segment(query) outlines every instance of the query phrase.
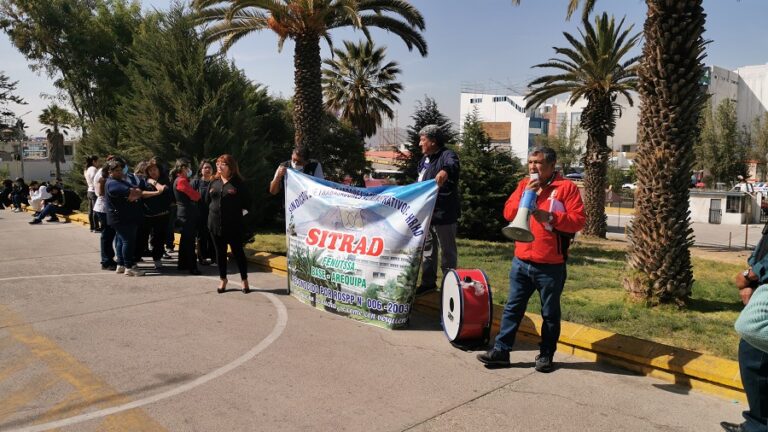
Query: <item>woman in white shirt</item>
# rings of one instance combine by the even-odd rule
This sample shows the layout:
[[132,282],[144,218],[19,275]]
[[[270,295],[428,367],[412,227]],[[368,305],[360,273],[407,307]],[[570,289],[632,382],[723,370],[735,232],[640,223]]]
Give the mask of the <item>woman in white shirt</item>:
[[43,206],[43,201],[51,198],[52,196],[47,190],[47,186],[44,184],[38,186],[37,181],[30,182],[30,207],[36,212],[35,216],[42,210]]
[[95,155],[86,157],[84,175],[87,186],[87,195],[89,202],[89,223],[91,232],[101,232],[102,227],[98,218],[94,213],[94,208],[97,198],[95,186],[94,182],[94,178],[99,169],[100,165],[99,157]]

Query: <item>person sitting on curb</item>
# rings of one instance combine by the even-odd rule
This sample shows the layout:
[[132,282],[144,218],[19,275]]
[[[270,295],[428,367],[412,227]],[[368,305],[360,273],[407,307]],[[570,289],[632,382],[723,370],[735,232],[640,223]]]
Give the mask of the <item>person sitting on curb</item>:
[[2,184],[2,188],[0,190],[0,209],[4,209],[6,207],[10,207],[12,203],[12,199],[13,183],[11,179],[5,179]]
[[[45,201],[51,198],[52,196],[48,191],[48,185],[44,183],[37,185],[35,181],[30,184],[31,193],[30,194],[30,207],[34,212],[33,217],[37,217],[43,209]],[[34,187],[32,186],[34,183]]]
[[18,213],[22,211],[22,205],[29,205],[28,198],[29,200],[29,186],[25,183],[23,178],[20,177],[15,180],[12,191],[11,196],[13,207],[13,212]]
[[33,220],[28,223],[33,224],[41,224],[43,218],[48,217],[47,222],[59,222],[57,215],[70,215],[80,207],[81,199],[75,192],[62,189],[59,185],[55,184],[49,187],[48,191],[51,195],[50,199],[45,200],[43,210]]

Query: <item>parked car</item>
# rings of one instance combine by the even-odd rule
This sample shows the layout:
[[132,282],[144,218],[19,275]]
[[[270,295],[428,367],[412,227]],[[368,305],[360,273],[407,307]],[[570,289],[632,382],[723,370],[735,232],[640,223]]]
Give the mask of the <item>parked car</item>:
[[634,191],[637,187],[636,181],[635,183],[626,183],[621,186],[622,189],[625,190],[632,190]]
[[583,175],[582,173],[574,172],[575,173],[570,173],[565,175],[566,178],[573,180],[583,180]]

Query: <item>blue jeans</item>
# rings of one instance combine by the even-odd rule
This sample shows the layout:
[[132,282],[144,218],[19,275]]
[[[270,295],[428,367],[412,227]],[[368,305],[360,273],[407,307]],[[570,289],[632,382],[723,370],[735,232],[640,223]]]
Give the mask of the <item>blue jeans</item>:
[[768,420],[768,353],[762,351],[754,347],[742,339],[740,342],[738,355],[740,374],[743,385],[747,398],[749,410],[742,413],[745,420],[743,426],[745,431],[750,432],[764,431],[768,430],[767,424]]
[[134,250],[136,243],[136,237],[139,225],[128,223],[126,224],[117,224],[112,226],[116,233],[116,240],[115,249],[117,257],[117,264],[129,268],[135,265],[134,256]]
[[29,205],[28,201],[26,197],[19,193],[12,195],[12,199],[14,207],[18,209],[21,209],[21,204]]
[[98,212],[94,212],[94,217],[98,218],[99,221],[99,225],[102,229],[100,240],[101,264],[106,265],[115,264],[115,251],[113,243],[115,239],[116,233],[113,227],[107,224],[107,218],[106,213]]
[[72,211],[66,208],[52,204],[46,204],[39,214],[35,219],[41,220],[48,216],[55,218],[57,214],[64,215],[68,215],[72,213]]
[[514,257],[509,277],[510,285],[508,298],[502,314],[499,333],[496,338],[494,348],[503,351],[511,351],[529,300],[534,291],[539,291],[542,307],[541,315],[543,320],[542,331],[542,341],[540,345],[540,351],[542,355],[552,356],[555,352],[560,333],[561,321],[560,299],[566,278],[566,264],[542,264],[526,262]]

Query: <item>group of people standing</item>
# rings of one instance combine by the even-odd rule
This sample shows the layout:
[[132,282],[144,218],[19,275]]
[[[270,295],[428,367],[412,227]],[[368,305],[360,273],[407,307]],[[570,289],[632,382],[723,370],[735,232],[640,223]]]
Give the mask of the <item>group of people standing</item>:
[[199,265],[214,264],[218,266],[220,278],[218,293],[224,292],[227,285],[227,248],[229,246],[240,273],[243,292],[250,292],[247,275],[247,264],[243,248],[245,228],[243,217],[250,207],[251,201],[234,157],[226,153],[218,157],[213,165],[210,161],[202,161],[195,175],[188,159],[178,158],[170,172],[158,158],[140,162],[132,173],[125,159],[109,155],[102,167],[98,156],[87,157],[84,174],[88,188],[88,196],[90,204],[89,219],[92,231],[101,234],[101,268],[130,276],[142,276],[146,273],[136,263],[151,255],[155,270],[163,268],[162,259],[169,259],[174,245],[174,232],[178,231],[181,235],[178,252],[177,270],[194,275],[201,274]]

